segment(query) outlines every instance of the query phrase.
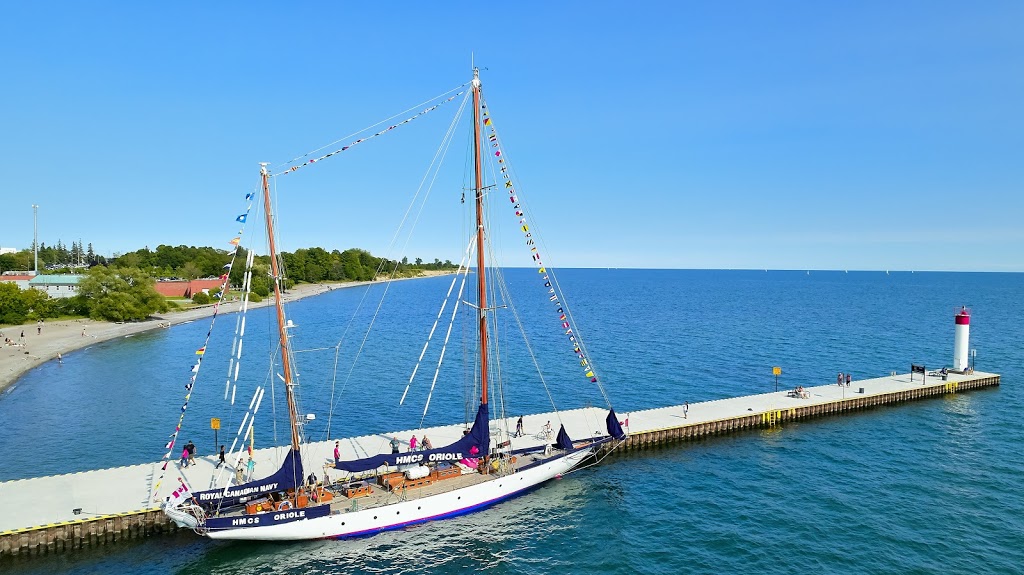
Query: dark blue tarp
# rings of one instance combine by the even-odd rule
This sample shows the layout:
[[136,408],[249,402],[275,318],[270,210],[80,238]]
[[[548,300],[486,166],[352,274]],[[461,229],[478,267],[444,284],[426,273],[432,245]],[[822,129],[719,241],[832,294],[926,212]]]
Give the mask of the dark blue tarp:
[[280,469],[270,476],[260,480],[230,487],[221,502],[221,497],[224,492],[223,488],[208,491],[194,492],[194,497],[204,506],[220,505],[229,506],[274,492],[292,488],[303,481],[303,468],[299,452],[290,449]]
[[392,466],[444,461],[453,462],[466,458],[476,458],[488,455],[490,442],[489,433],[488,408],[486,404],[481,404],[472,427],[468,434],[449,446],[426,450],[410,452],[385,454],[349,461],[335,460],[335,468],[351,472],[358,472],[370,470],[386,465]]
[[562,424],[556,438],[556,442],[555,446],[562,449],[568,450],[572,450],[574,446],[572,441]]
[[618,421],[617,416],[613,409],[611,409],[606,419],[606,425],[610,436],[618,440],[625,439],[626,435]]

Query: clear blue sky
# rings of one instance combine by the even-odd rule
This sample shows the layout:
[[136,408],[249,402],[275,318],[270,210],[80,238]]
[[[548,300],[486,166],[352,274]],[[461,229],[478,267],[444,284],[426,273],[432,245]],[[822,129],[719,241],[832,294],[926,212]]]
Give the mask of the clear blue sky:
[[[40,205],[40,241],[84,239],[104,254],[166,243],[225,247],[243,195],[256,184],[257,161],[285,161],[468,80],[470,52],[484,71],[486,96],[557,264],[563,267],[984,270],[1024,272],[1024,2],[920,2],[491,2],[474,9],[467,3],[175,3],[8,3],[0,36],[4,62],[0,122],[0,245],[21,248],[31,245],[33,202]],[[298,183],[282,189],[282,219],[303,224],[284,231],[284,249],[318,245],[330,248],[365,247],[382,256],[408,195],[434,148],[401,173],[393,155],[407,150],[382,138],[331,164],[330,174],[311,178],[312,195]],[[408,255],[459,259],[461,246],[454,234],[414,237]]]

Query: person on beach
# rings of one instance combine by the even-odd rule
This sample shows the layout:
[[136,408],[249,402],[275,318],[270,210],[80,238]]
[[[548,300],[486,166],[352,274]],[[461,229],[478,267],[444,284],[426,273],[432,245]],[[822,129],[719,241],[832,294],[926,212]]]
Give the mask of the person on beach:
[[86,335],[86,328],[83,326],[81,334],[82,337],[85,337]]
[[411,452],[416,451],[417,443],[417,437],[414,435],[410,438],[409,443],[409,451]]
[[57,358],[58,364],[61,364],[61,366],[63,362],[62,360],[62,356],[60,352],[57,352]]
[[523,436],[523,418],[521,415],[518,419],[516,427],[516,431],[513,437],[519,437]]
[[220,466],[226,464],[225,453],[225,446],[221,444],[220,448],[219,455],[218,453],[219,460],[215,468],[215,469],[219,469]]
[[336,440],[334,448],[334,457],[335,461],[341,460],[340,459],[340,442]]

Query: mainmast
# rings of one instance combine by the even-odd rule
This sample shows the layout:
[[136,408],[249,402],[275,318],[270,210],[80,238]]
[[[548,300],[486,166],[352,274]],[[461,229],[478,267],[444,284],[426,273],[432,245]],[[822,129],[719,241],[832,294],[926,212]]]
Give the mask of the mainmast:
[[481,134],[481,83],[479,79],[479,70],[474,67],[473,74],[472,89],[474,113],[473,119],[474,133],[474,152],[476,203],[477,241],[477,272],[478,294],[477,308],[479,317],[480,362],[482,392],[481,403],[486,405],[488,400],[488,349],[487,308],[484,240],[485,236],[483,217],[483,189]]
[[280,287],[281,276],[279,268],[268,179],[267,163],[261,163],[261,173],[267,234],[269,243],[270,257],[275,300],[275,304],[280,342],[282,366],[290,423],[292,449],[298,451],[300,442],[299,438],[297,409],[293,390],[292,369],[290,361],[289,344]]

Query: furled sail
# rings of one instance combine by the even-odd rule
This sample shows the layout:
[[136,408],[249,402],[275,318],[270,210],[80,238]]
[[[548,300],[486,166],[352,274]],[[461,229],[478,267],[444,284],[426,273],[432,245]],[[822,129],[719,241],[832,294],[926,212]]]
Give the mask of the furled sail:
[[202,505],[207,507],[215,505],[231,506],[269,493],[282,491],[293,488],[302,483],[304,478],[301,458],[297,450],[290,450],[279,470],[272,475],[263,479],[229,487],[226,491],[222,488],[194,493],[194,497]]
[[489,431],[488,408],[486,404],[481,404],[479,408],[473,425],[467,434],[453,444],[443,447],[426,450],[401,453],[382,454],[366,458],[349,461],[335,460],[335,468],[351,472],[359,472],[375,469],[384,465],[395,466],[402,465],[444,461],[455,462],[465,458],[478,458],[487,455],[489,451]]
[[610,436],[618,440],[625,439],[626,435],[621,426],[613,409],[611,409],[606,419],[606,425]]

